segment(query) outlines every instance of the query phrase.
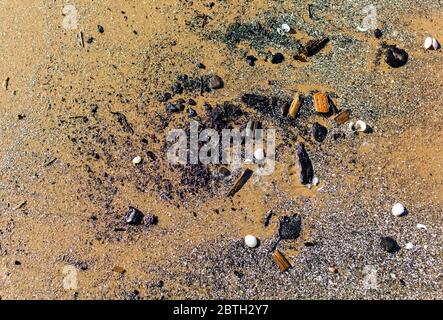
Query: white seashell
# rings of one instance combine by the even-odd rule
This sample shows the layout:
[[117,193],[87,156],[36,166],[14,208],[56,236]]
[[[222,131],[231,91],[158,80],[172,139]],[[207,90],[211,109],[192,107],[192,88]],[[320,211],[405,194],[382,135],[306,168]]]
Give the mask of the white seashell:
[[291,30],[290,26],[287,24],[285,23],[281,25],[281,30],[286,33],[289,33]]
[[406,210],[404,206],[400,203],[396,203],[392,208],[392,214],[397,217],[403,216],[405,214]]
[[361,132],[365,132],[367,130],[367,126],[365,122],[361,120],[358,120],[354,125],[355,130]]
[[246,246],[251,248],[255,248],[257,246],[258,242],[257,238],[255,236],[251,235],[246,235],[244,239],[245,243]]
[[319,178],[318,177],[314,177],[312,181],[312,183],[315,187],[316,186],[319,184]]
[[134,165],[135,164],[136,165],[141,163],[142,162],[142,158],[139,156],[135,156],[137,157],[134,157],[132,161]]
[[439,45],[438,39],[437,41],[434,37],[432,40],[432,46],[434,50],[438,50],[440,47],[440,43]]
[[423,224],[421,224],[420,223],[415,226],[419,229],[427,230],[427,226]]
[[406,249],[411,250],[414,248],[414,245],[410,242],[406,244],[405,247]]
[[259,160],[259,162],[264,160],[265,156],[264,154],[264,150],[261,148],[257,148],[259,149],[256,149],[254,153],[254,157],[255,157],[258,162]]
[[432,47],[433,49],[433,40],[435,40],[431,37],[427,37],[425,40],[424,44],[424,48],[427,50],[431,49]]
[[348,127],[350,131],[355,131],[355,124],[352,120],[351,123],[350,121]]

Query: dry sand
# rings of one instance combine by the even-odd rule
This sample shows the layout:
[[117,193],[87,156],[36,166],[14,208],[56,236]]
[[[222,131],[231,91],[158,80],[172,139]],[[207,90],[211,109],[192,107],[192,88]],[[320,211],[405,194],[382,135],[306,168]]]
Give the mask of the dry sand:
[[[213,299],[217,298],[270,299],[364,299],[379,298],[441,299],[443,178],[442,83],[442,51],[423,51],[423,39],[430,34],[443,42],[443,15],[441,1],[372,1],[378,10],[378,27],[383,30],[383,38],[375,39],[371,32],[358,32],[366,1],[311,1],[315,19],[309,18],[306,1],[237,0],[208,2],[171,0],[151,1],[75,1],[79,24],[76,30],[64,29],[62,10],[70,2],[33,0],[19,1],[0,0],[0,82],[9,78],[8,88],[0,88],[0,299]],[[173,98],[194,98],[197,102],[195,109],[202,120],[208,115],[202,104],[235,104],[246,114],[229,123],[236,128],[252,117],[259,117],[267,128],[278,128],[278,150],[276,171],[272,176],[252,180],[231,200],[224,195],[235,177],[213,182],[212,177],[218,168],[196,168],[211,178],[196,187],[181,184],[181,177],[195,174],[195,169],[171,168],[166,161],[165,136],[169,129],[188,126],[188,113],[168,114],[159,99],[182,73],[196,78],[213,73],[223,77],[225,88],[206,94],[188,93]],[[240,97],[247,92],[289,98],[297,91],[307,95],[313,90],[329,91],[338,107],[352,109],[352,119],[363,119],[370,125],[372,133],[357,135],[312,112],[312,100],[305,104],[298,119],[289,125],[245,106]],[[281,274],[268,253],[275,241],[279,217],[296,213],[302,215],[302,234],[296,241],[282,241],[278,246],[294,267]],[[298,183],[294,144],[305,141],[321,186],[309,190]],[[394,70],[375,57],[383,44],[400,46],[410,54],[407,65]],[[292,59],[301,42],[328,35],[331,43],[306,63]],[[158,216],[159,225],[148,227],[128,227],[121,221],[129,205]],[[328,138],[321,145],[309,138],[309,126],[316,120],[329,127]],[[64,290],[65,266],[75,266],[78,289]],[[395,237],[401,250],[393,255],[380,249],[380,237]],[[232,31],[245,30],[259,23],[266,32],[238,38]],[[395,202],[403,202],[410,214],[397,219],[389,212]],[[255,250],[245,248],[242,238],[252,233],[262,241]],[[283,21],[291,25],[296,33],[277,37],[274,31]],[[286,61],[275,65],[265,60],[269,53],[283,52]],[[263,218],[270,208],[276,213],[268,227],[263,226]],[[246,55],[258,57],[255,68],[246,64]],[[137,155],[143,156],[143,164],[135,167],[131,161]],[[78,34],[83,32],[84,46],[79,45]],[[427,230],[416,229],[417,223],[426,224]],[[404,247],[409,241],[415,245],[412,251]],[[116,266],[125,270],[124,274],[113,271]],[[104,33],[97,32],[97,25],[104,26]],[[199,62],[206,66],[205,71],[196,67]],[[334,266],[338,274],[327,271]]]

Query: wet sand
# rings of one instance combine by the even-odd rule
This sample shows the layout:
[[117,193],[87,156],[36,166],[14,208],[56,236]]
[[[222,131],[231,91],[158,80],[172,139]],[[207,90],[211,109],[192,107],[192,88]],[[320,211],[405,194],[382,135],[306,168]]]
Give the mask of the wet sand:
[[[443,166],[442,102],[442,51],[424,51],[423,42],[428,34],[443,42],[443,13],[438,1],[410,1],[411,5],[388,1],[373,1],[378,10],[378,27],[384,31],[381,39],[356,29],[364,17],[361,11],[366,2],[314,1],[314,18],[309,18],[306,1],[215,1],[212,7],[205,2],[171,0],[99,2],[77,1],[78,27],[72,31],[63,28],[62,2],[31,0],[23,4],[0,0],[0,57],[0,83],[9,78],[8,86],[0,88],[1,127],[0,152],[0,299],[334,299],[441,299]],[[216,180],[217,166],[209,167],[209,180],[197,186],[183,184],[183,177],[192,177],[195,168],[171,167],[166,160],[165,138],[169,129],[189,127],[188,112],[167,113],[165,103],[158,100],[182,74],[197,78],[215,73],[223,79],[225,88],[201,95],[199,90],[176,95],[173,100],[194,98],[198,115],[204,123],[209,115],[202,104],[238,106],[244,115],[229,121],[231,127],[239,127],[252,118],[259,118],[266,128],[277,128],[277,161],[274,175],[252,179],[232,199],[225,197],[238,172],[223,180]],[[240,97],[251,93],[282,98],[292,97],[296,91],[308,96],[315,90],[330,92],[337,107],[352,110],[351,120],[363,119],[371,128],[371,132],[356,134],[313,112],[312,101],[307,99],[294,123],[282,121],[245,105]],[[279,217],[296,213],[302,216],[302,233],[296,241],[282,241],[278,246],[294,267],[282,274],[273,262],[269,252],[276,239]],[[321,185],[309,189],[299,184],[294,145],[304,141]],[[408,51],[409,61],[404,67],[393,69],[377,56],[383,45],[396,45]],[[122,219],[129,205],[158,216],[158,224],[149,228],[125,225]],[[306,63],[293,59],[301,43],[324,36],[331,38],[329,44]],[[324,143],[317,143],[309,136],[309,128],[316,120],[330,129]],[[63,283],[65,266],[75,266],[78,289],[65,290]],[[380,237],[395,237],[401,249],[393,255],[380,249]],[[399,219],[390,213],[393,203],[402,202],[410,214]],[[257,249],[245,248],[242,237],[252,233],[262,241]],[[275,29],[285,21],[296,33],[276,38]],[[257,23],[267,32],[237,37]],[[272,65],[268,55],[283,52],[286,61]],[[263,226],[263,219],[270,208],[276,213],[268,227]],[[376,275],[376,285],[367,288],[368,270]],[[259,58],[253,68],[245,61],[248,54]],[[143,159],[142,165],[133,166],[132,159],[139,154]],[[427,231],[416,228],[417,223],[427,225]],[[415,245],[412,251],[404,247],[409,241]],[[124,275],[113,270],[116,266],[125,269]],[[98,24],[104,27],[104,33],[97,32]],[[77,39],[83,32],[83,46]],[[334,266],[338,273],[327,271]]]

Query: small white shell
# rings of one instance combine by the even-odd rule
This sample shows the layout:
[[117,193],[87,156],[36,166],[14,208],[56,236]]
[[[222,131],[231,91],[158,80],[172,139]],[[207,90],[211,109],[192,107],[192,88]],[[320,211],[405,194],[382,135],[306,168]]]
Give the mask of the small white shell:
[[281,30],[286,33],[289,33],[291,30],[290,26],[287,24],[285,23],[281,25]]
[[411,250],[414,248],[414,245],[410,242],[406,244],[405,247],[406,249]]
[[433,46],[433,38],[431,37],[427,37],[425,40],[424,44],[424,48],[427,50],[431,49]]
[[134,165],[135,164],[136,165],[141,163],[142,162],[142,158],[139,156],[135,156],[137,157],[134,157],[132,161]]
[[392,214],[397,217],[403,216],[405,214],[406,210],[404,206],[400,203],[396,203],[392,208]]
[[437,41],[434,37],[432,41],[432,46],[434,50],[438,50],[440,47],[440,43],[439,45],[438,39]]
[[420,223],[415,226],[419,229],[427,230],[427,226],[423,224],[421,224]]
[[367,126],[365,122],[361,120],[358,120],[354,125],[355,130],[361,132],[365,132],[367,130]]
[[312,181],[312,183],[314,186],[318,186],[319,182],[319,178],[318,177],[314,177]]
[[351,123],[350,121],[348,127],[350,131],[355,131],[355,124],[352,120]]
[[261,161],[263,161],[265,157],[264,152],[265,151],[261,148],[259,148],[255,150],[254,155],[255,159],[260,162]]
[[255,248],[257,246],[258,242],[257,238],[255,236],[251,235],[246,235],[244,239],[245,243],[246,246],[251,248]]

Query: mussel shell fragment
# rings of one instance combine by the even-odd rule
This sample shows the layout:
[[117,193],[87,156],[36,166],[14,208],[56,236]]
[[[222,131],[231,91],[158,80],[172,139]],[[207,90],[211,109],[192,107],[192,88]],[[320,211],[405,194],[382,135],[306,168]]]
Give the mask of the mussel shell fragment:
[[314,174],[312,163],[306,150],[303,143],[299,143],[296,147],[298,162],[300,170],[300,182],[304,185],[311,184]]

